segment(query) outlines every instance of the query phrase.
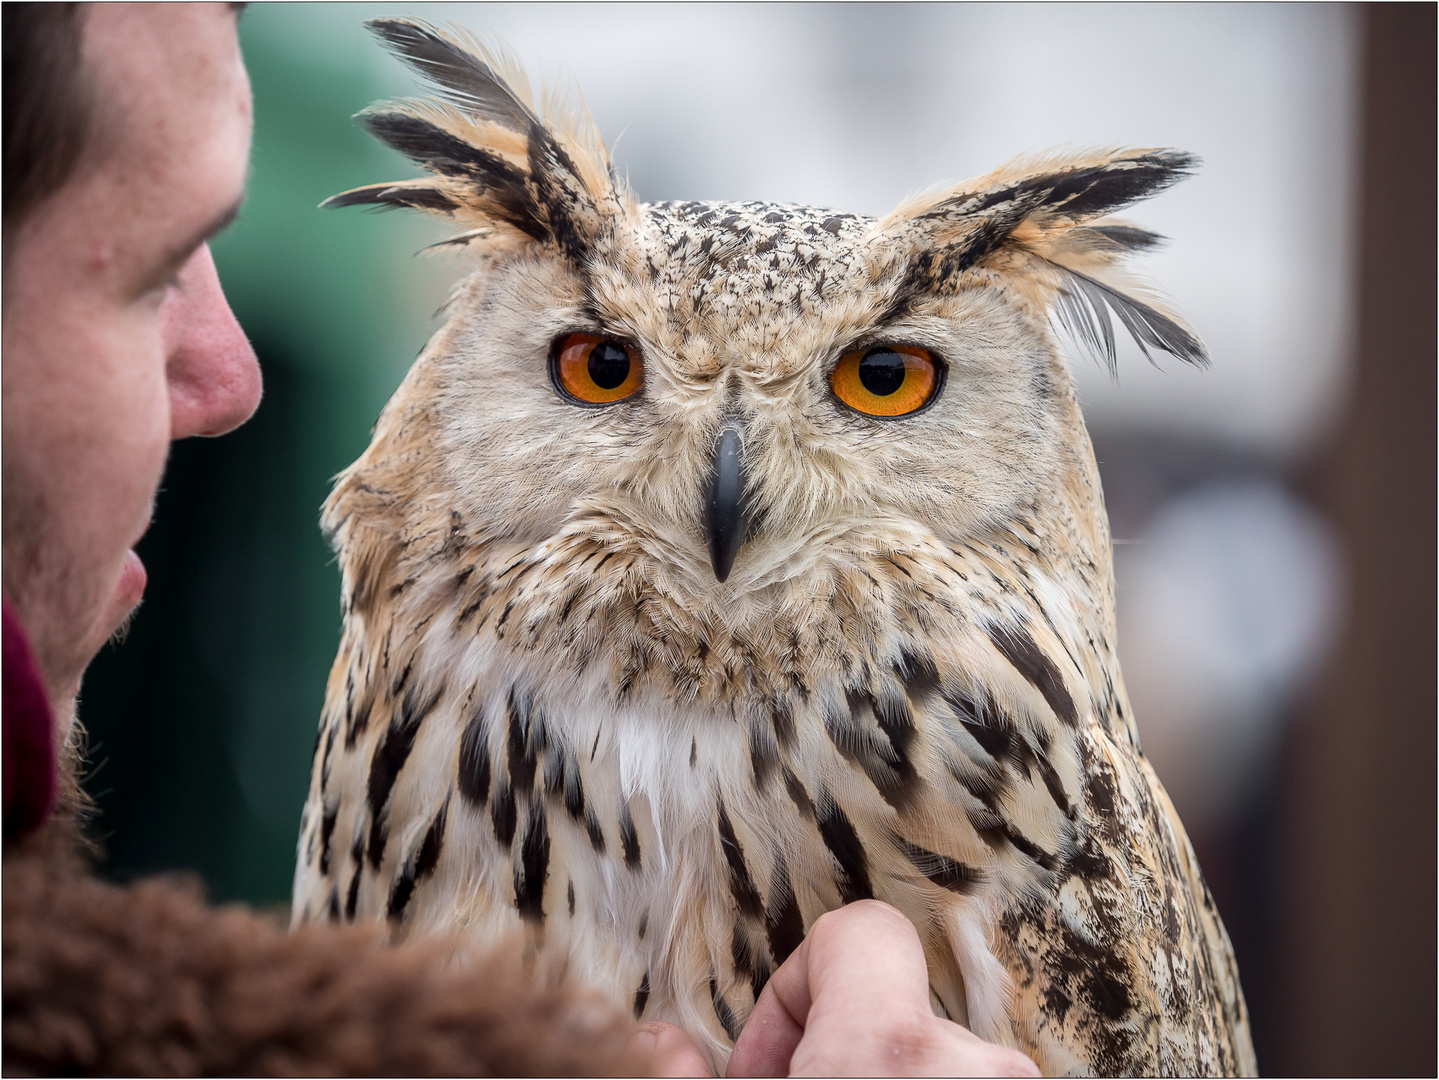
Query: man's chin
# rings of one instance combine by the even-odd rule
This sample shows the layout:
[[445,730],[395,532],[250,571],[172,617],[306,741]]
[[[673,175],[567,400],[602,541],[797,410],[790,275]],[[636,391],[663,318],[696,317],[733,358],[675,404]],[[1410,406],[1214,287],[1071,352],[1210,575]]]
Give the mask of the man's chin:
[[124,616],[109,636],[107,644],[116,645],[122,644],[127,638],[136,615],[141,605],[137,602]]
[[72,662],[72,674],[65,678],[51,702],[55,723],[56,753],[62,754],[74,724],[76,703],[84,673],[95,656],[106,643],[124,641],[142,599],[147,582],[146,568],[132,548],[126,551],[118,580],[100,617],[86,636],[84,649]]
[[[107,596],[97,605],[94,591],[87,600],[62,588],[66,580],[45,572],[48,568],[42,560],[6,556],[6,595],[19,615],[58,717],[69,714],[86,668],[103,646],[117,634],[123,635],[144,594],[147,582],[146,568],[133,550],[126,550]],[[24,573],[18,567],[29,567]]]

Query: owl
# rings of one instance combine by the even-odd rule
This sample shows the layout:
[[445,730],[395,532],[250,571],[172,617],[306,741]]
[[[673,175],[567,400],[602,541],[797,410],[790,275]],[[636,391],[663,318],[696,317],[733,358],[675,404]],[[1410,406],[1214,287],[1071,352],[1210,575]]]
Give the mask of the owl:
[[1046,1074],[1235,1074],[1255,1071],[1246,1013],[1230,944],[1178,817],[1142,751],[1117,661],[1110,540],[1095,461],[1055,328],[1066,328],[1114,363],[1113,314],[1140,344],[1203,365],[1199,339],[1121,269],[1158,237],[1104,216],[1181,179],[1194,159],[1172,149],[1099,152],[1017,161],[979,180],[914,196],[882,219],[789,204],[635,201],[589,124],[557,107],[538,109],[514,66],[463,34],[396,17],[370,27],[432,85],[433,96],[368,111],[368,130],[424,167],[425,177],[346,191],[330,204],[418,208],[458,224],[450,241],[471,263],[436,332],[379,418],[370,448],[340,476],[323,514],[342,566],[343,638],[330,676],[298,847],[294,920],[387,921],[397,938],[443,929],[482,943],[514,935],[643,1018],[678,1023],[720,1069],[767,979],[826,910],[874,896],[906,913],[924,942],[934,1012],[1033,1057]]

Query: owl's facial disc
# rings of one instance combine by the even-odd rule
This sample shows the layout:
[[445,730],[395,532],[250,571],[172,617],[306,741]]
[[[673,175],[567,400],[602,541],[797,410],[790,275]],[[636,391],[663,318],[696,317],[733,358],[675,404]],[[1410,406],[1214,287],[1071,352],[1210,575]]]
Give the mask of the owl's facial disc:
[[728,578],[736,556],[746,537],[751,516],[746,474],[742,458],[743,440],[740,430],[731,424],[723,428],[716,443],[710,477],[705,490],[704,521],[711,565],[717,580],[722,583]]

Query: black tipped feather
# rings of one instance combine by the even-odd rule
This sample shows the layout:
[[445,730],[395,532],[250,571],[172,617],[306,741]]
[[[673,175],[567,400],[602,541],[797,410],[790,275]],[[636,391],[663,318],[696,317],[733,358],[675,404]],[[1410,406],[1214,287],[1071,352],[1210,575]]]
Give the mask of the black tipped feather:
[[422,252],[450,247],[462,247],[475,240],[489,235],[493,231],[485,228],[469,230],[425,246],[418,250]]
[[443,192],[433,187],[412,187],[398,186],[388,182],[367,186],[340,193],[325,200],[320,204],[321,208],[337,208],[361,205],[375,206],[381,209],[390,209],[401,207],[448,213],[454,211],[459,204]]
[[[1006,231],[1040,209],[1082,222],[1107,214],[1162,191],[1188,176],[1199,161],[1194,155],[1175,150],[1162,150],[1114,159],[1099,164],[1070,167],[1026,177],[1005,188],[994,190],[977,197],[965,196],[964,213],[989,215]],[[943,203],[920,217],[945,217],[952,209]]]
[[379,141],[404,154],[417,164],[433,172],[451,176],[480,179],[488,185],[523,187],[525,173],[498,155],[475,146],[426,119],[403,112],[387,111],[361,113],[359,119],[368,132]]
[[1033,190],[1048,190],[1042,199],[1042,205],[1078,220],[1087,219],[1116,210],[1164,190],[1186,177],[1199,161],[1194,155],[1177,150],[1160,150],[1152,153],[1123,158],[1100,165],[1040,176],[1024,182],[1021,187]]
[[1067,275],[1066,286],[1061,290],[1057,310],[1062,324],[1082,344],[1103,360],[1112,377],[1118,378],[1114,330],[1109,315],[1110,309],[1116,314],[1150,362],[1155,362],[1148,346],[1153,346],[1197,367],[1208,367],[1209,359],[1203,344],[1186,329],[1167,316],[1131,297],[1080,272],[1051,263]]
[[524,132],[540,121],[488,64],[423,21],[399,18],[378,18],[365,23],[393,52],[442,89],[447,99],[474,117],[498,124],[511,130]]
[[1087,226],[1088,231],[1099,234],[1103,239],[1127,251],[1141,251],[1154,249],[1164,244],[1167,240],[1164,236],[1142,228],[1126,225],[1111,224]]
[[548,237],[550,231],[527,185],[527,174],[497,154],[467,142],[426,119],[401,112],[380,111],[361,115],[362,122],[374,137],[431,171],[473,182],[476,195],[487,199],[494,217],[537,239]]
[[527,173],[498,154],[470,143],[423,118],[400,112],[362,113],[361,120],[373,136],[432,172],[472,180],[491,197],[513,203],[517,212],[536,219],[538,212],[526,189]]

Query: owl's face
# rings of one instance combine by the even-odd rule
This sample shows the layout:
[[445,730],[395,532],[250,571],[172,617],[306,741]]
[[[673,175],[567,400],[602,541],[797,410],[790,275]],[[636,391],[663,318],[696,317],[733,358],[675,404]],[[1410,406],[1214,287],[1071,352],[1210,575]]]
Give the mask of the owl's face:
[[[521,249],[492,258],[463,285],[448,328],[415,373],[437,391],[429,437],[463,518],[491,535],[532,545],[577,529],[603,539],[609,550],[638,558],[655,584],[698,604],[762,592],[784,581],[804,588],[833,561],[874,547],[876,534],[901,519],[952,543],[1008,515],[1051,478],[1055,452],[1074,419],[1072,390],[1045,323],[998,275],[981,273],[949,295],[904,294],[904,252],[876,221],[803,207],[689,203],[646,206],[584,267],[554,249]],[[738,454],[734,505],[713,509],[726,453]],[[716,533],[729,529],[729,551],[715,554]]]

